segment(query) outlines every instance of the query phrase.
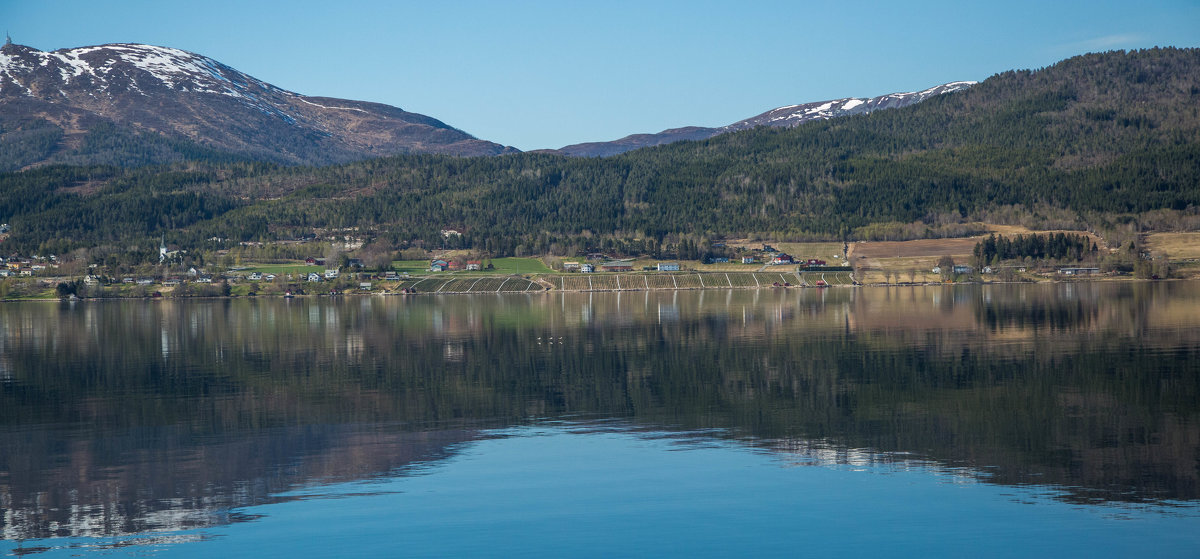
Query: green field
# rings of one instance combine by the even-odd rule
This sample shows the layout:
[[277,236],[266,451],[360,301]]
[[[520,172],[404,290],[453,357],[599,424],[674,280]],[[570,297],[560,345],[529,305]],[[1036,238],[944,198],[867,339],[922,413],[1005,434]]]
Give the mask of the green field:
[[326,270],[324,266],[307,265],[303,263],[283,264],[268,264],[246,263],[235,271],[230,272],[245,275],[255,272],[266,274],[291,274],[295,275],[300,274],[306,275],[311,272],[322,273]]
[[485,271],[491,273],[514,274],[532,274],[549,273],[553,271],[543,263],[540,259],[523,257],[510,257],[506,258],[497,258],[490,260],[494,270],[487,270]]
[[402,273],[424,273],[429,271],[430,261],[428,260],[397,260],[391,262],[391,268]]
[[[553,272],[540,259],[525,257],[507,257],[489,260],[494,269],[468,272],[464,271],[455,271],[454,274],[480,274],[484,275],[509,274],[518,274],[522,275],[546,273]],[[430,260],[400,260],[392,262],[392,268],[399,272],[406,272],[412,274],[421,274],[429,272]]]

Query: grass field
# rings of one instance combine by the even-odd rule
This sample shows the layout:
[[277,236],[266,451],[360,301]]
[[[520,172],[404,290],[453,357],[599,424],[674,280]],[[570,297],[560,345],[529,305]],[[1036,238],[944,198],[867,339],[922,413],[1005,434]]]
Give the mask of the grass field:
[[494,270],[486,270],[490,273],[511,274],[535,274],[550,273],[553,271],[543,263],[540,259],[523,257],[508,257],[506,258],[497,258],[490,260]]
[[283,274],[301,274],[306,275],[311,272],[322,273],[326,270],[324,266],[307,265],[303,263],[289,264],[272,264],[244,263],[240,268],[237,273],[248,275],[253,272],[258,272],[264,274],[274,274],[278,275]]
[[1189,259],[1200,259],[1200,232],[1186,232],[1182,233],[1154,233],[1147,236],[1146,245],[1153,252],[1167,254],[1170,260]]
[[424,273],[429,271],[430,261],[428,260],[397,260],[391,262],[391,267],[398,272],[405,273]]
[[[467,272],[463,271],[456,271],[451,273],[458,274],[462,273],[475,275],[518,274],[522,275],[548,273],[553,271],[539,259],[526,257],[507,257],[490,259],[493,269]],[[392,268],[398,272],[414,274],[429,273],[430,260],[398,260],[392,262]]]

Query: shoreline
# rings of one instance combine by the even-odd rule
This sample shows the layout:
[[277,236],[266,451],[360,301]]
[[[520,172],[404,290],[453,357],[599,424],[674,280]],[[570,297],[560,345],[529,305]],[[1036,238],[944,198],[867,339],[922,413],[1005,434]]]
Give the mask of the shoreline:
[[[862,288],[928,287],[935,286],[949,287],[973,285],[981,286],[994,285],[1036,285],[1125,282],[1148,283],[1184,281],[1194,281],[1198,278],[1170,278],[1160,279],[1104,276],[1106,277],[1009,281],[912,282],[882,283],[849,283],[818,285],[805,284],[736,286],[728,285],[679,286],[659,287],[634,286],[615,288],[567,289],[546,285],[540,281],[526,279],[535,289],[495,291],[471,290],[445,290],[402,292],[398,282],[389,289],[354,290],[350,289],[344,291],[305,293],[294,293],[289,296],[279,292],[245,294],[172,296],[172,290],[156,292],[157,295],[130,295],[114,294],[109,296],[64,298],[60,297],[33,297],[0,299],[0,303],[39,302],[57,302],[123,300],[161,300],[270,299],[333,297],[459,295],[497,295],[575,293],[607,293],[669,291],[777,290],[810,290]],[[470,279],[476,281],[484,279],[506,279],[498,276],[482,276]],[[414,278],[420,282],[431,278]]]

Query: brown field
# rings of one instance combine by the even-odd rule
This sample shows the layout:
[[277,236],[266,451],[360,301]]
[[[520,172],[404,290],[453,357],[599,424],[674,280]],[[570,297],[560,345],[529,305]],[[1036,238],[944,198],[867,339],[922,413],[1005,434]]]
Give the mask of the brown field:
[[861,258],[873,259],[898,258],[933,258],[935,262],[940,256],[949,255],[956,259],[969,257],[974,247],[982,237],[970,237],[971,238],[925,239],[909,241],[888,241],[852,243],[849,254],[852,260],[856,261]]
[[1200,258],[1200,232],[1186,232],[1184,233],[1154,233],[1147,236],[1146,245],[1153,253],[1167,253],[1169,260],[1190,259]]

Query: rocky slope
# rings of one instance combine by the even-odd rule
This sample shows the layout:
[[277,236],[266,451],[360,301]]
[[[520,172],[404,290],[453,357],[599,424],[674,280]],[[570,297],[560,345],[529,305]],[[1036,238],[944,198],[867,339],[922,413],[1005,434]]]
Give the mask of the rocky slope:
[[493,155],[517,150],[478,139],[433,118],[383,104],[300,95],[268,84],[209,58],[178,49],[138,44],[111,44],[46,52],[8,42],[0,51],[0,139],[11,168],[42,162],[83,162],[112,152],[114,142],[128,144],[126,151],[144,151],[149,163],[185,149],[209,150],[286,163],[319,164],[403,153],[442,153],[458,155]]

